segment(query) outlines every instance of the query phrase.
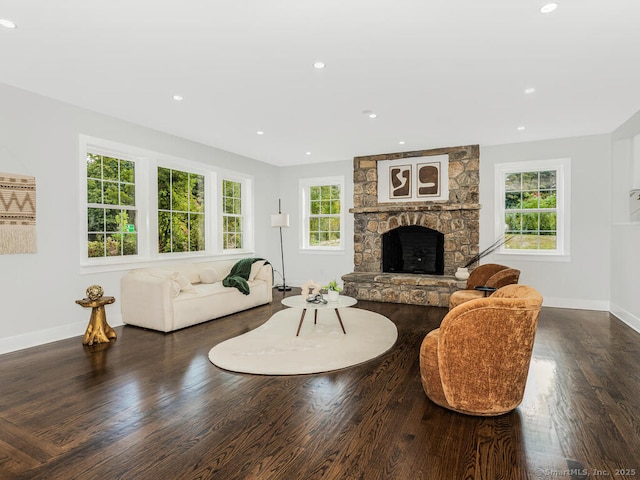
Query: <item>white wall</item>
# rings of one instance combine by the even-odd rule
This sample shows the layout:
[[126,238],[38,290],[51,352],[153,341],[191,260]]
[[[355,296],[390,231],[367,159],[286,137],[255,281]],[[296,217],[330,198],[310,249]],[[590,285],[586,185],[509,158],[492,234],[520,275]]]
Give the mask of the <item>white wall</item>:
[[88,322],[90,312],[75,304],[75,299],[84,298],[87,285],[101,284],[106,294],[116,296],[116,304],[106,307],[108,321],[112,326],[122,323],[118,303],[122,272],[81,274],[79,264],[78,202],[79,194],[79,134],[84,134],[145,149],[253,175],[255,180],[256,254],[270,259],[279,255],[279,247],[271,229],[269,215],[277,204],[278,168],[253,160],[128,123],[11,87],[0,84],[0,172],[28,174],[37,177],[37,240],[38,252],[34,254],[0,255],[0,353],[77,335],[83,334]]
[[[285,271],[288,285],[299,286],[310,280],[323,284],[335,278],[341,284],[340,276],[354,271],[353,233],[353,214],[348,213],[348,209],[353,207],[353,159],[343,161],[283,168],[280,174],[280,187],[283,211],[290,214],[290,228],[283,229],[283,237],[285,261]],[[299,179],[326,177],[330,176],[344,176],[345,182],[345,222],[346,226],[345,239],[346,246],[344,251],[337,253],[313,253],[301,251],[301,205],[299,193]],[[276,260],[276,269],[280,270],[280,261]]]
[[571,190],[570,259],[565,261],[515,259],[513,255],[493,255],[483,258],[483,263],[495,262],[505,264],[521,270],[520,283],[531,285],[541,292],[546,306],[600,310],[608,310],[610,296],[611,226],[611,199],[610,172],[611,159],[609,134],[496,146],[482,147],[480,154],[480,202],[482,206],[480,218],[481,248],[493,242],[495,218],[494,195],[494,166],[500,163],[564,158],[571,157]]
[[638,286],[638,271],[640,267],[640,223],[629,223],[629,190],[632,185],[633,169],[632,165],[633,145],[633,136],[640,134],[640,112],[638,112],[620,127],[612,133],[612,190],[613,194],[612,211],[613,223],[611,234],[612,255],[611,260],[611,312],[640,332],[640,298]]

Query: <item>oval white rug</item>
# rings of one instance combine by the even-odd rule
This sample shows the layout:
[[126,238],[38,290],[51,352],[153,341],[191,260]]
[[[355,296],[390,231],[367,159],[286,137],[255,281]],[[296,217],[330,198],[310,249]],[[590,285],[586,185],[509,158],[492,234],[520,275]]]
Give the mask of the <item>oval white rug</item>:
[[310,309],[306,313],[299,336],[295,336],[302,310],[292,308],[287,308],[276,313],[264,324],[249,332],[225,341],[212,348],[209,353],[209,360],[218,367],[235,372],[270,375],[286,375],[320,373],[356,365],[372,359],[388,351],[397,341],[397,327],[389,319],[377,313],[356,308],[341,308],[340,313],[347,334],[343,333],[334,309],[318,310],[318,321],[314,325],[314,311]]

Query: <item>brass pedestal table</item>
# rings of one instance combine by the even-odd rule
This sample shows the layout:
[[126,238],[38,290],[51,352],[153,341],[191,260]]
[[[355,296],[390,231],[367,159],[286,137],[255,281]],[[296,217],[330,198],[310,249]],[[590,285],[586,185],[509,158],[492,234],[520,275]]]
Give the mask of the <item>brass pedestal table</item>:
[[91,307],[92,309],[89,324],[83,338],[83,344],[88,345],[92,345],[95,343],[107,343],[116,338],[116,333],[113,328],[109,326],[106,320],[106,315],[104,305],[115,303],[115,297],[111,296],[103,296],[94,300],[87,298],[76,300],[76,303],[84,307]]

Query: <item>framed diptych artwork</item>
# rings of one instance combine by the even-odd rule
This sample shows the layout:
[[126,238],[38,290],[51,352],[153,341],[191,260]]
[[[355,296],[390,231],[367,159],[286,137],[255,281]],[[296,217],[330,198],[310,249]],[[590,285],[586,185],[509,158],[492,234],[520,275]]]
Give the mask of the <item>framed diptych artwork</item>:
[[382,203],[387,202],[414,202],[448,200],[448,155],[429,156],[379,161],[377,165],[378,181],[378,201]]

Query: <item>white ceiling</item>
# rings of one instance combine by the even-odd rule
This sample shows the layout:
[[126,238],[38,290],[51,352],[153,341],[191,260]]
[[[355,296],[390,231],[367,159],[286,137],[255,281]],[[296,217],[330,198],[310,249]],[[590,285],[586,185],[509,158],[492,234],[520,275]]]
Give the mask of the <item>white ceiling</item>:
[[[550,14],[539,13],[543,0],[236,0],[0,0],[0,18],[12,19],[19,27],[13,31],[0,26],[0,82],[276,165],[287,165],[350,159],[354,156],[471,144],[489,145],[611,132],[640,109],[640,0],[557,0],[559,8]],[[323,71],[312,68],[317,59],[327,63]],[[366,109],[379,114],[374,120],[361,113]],[[182,103],[172,100],[174,93],[184,96]],[[528,86],[537,89],[532,95],[523,93]]]

